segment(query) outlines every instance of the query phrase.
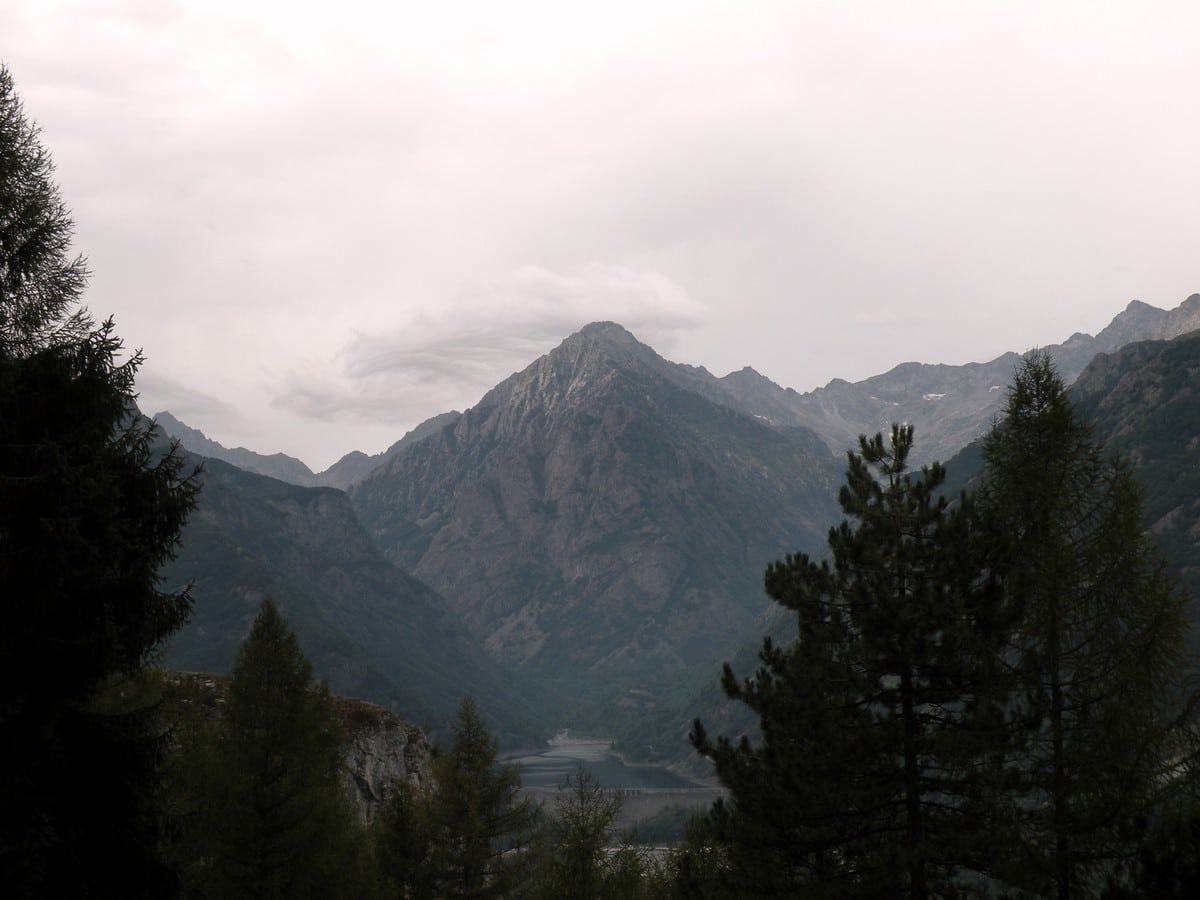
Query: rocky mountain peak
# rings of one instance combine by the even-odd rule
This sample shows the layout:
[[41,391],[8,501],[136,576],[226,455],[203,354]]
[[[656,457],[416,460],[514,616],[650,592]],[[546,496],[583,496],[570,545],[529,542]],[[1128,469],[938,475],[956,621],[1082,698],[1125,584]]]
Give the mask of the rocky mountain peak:
[[[611,342],[624,345],[639,344],[635,337],[626,329],[618,323],[610,321],[598,321],[587,324],[572,337]],[[567,341],[572,340],[568,336]]]
[[549,354],[547,358],[561,357],[576,358],[585,355],[618,367],[659,363],[664,362],[653,349],[637,340],[635,336],[619,324],[607,321],[591,323],[567,338]]
[[774,384],[771,380],[750,366],[746,366],[740,370],[728,374],[722,380],[730,384],[751,384],[755,385]]
[[1133,300],[1097,335],[1092,352],[1109,352],[1134,341],[1160,337],[1169,313],[1139,300]]
[[619,375],[643,375],[649,371],[661,370],[669,365],[654,350],[638,341],[630,332],[614,322],[598,322],[590,324],[567,338],[556,348],[499,384],[482,398],[476,409],[513,406],[550,411],[603,389]]
[[[648,690],[667,677],[683,677],[723,653],[730,638],[762,611],[761,572],[772,559],[818,544],[836,513],[832,484],[836,462],[815,437],[772,430],[758,412],[741,411],[721,382],[703,369],[670,363],[613,323],[594,323],[492,390],[455,425],[401,453],[350,490],[357,512],[389,559],[440,590],[498,661],[541,679],[569,679],[571,696],[608,716],[625,715],[617,697],[629,683]],[[579,715],[578,708],[558,711],[563,716]]]

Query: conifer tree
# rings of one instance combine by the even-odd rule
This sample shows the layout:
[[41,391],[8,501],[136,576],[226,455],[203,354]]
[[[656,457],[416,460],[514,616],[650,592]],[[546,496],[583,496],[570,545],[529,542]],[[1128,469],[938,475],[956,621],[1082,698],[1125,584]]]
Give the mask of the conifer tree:
[[437,896],[476,898],[509,896],[525,882],[528,864],[525,852],[540,811],[531,800],[519,798],[520,776],[516,765],[497,763],[498,743],[488,729],[473,699],[465,698],[460,706],[450,748],[434,761],[433,770],[436,786],[432,812],[432,851],[428,862],[435,879]]
[[577,898],[633,900],[646,895],[650,881],[647,863],[628,835],[618,831],[617,823],[623,804],[620,795],[604,789],[597,778],[580,764],[562,787],[539,841],[533,896],[537,898]]
[[155,722],[153,693],[137,680],[163,640],[181,626],[191,606],[186,592],[163,591],[157,571],[171,556],[198,486],[174,451],[167,452],[135,410],[134,376],[141,360],[137,353],[125,359],[110,320],[97,327],[80,300],[88,275],[82,258],[71,254],[72,223],[52,179],[53,167],[35,126],[26,119],[8,70],[0,66],[0,596],[5,622],[0,634],[0,879],[6,896],[165,896],[175,880],[158,855],[163,824],[155,803],[166,740]]
[[797,554],[767,569],[767,594],[797,614],[796,644],[786,648],[765,640],[755,677],[739,682],[727,664],[721,684],[729,697],[746,703],[760,718],[761,744],[709,738],[697,720],[691,740],[712,760],[732,799],[713,808],[709,825],[727,848],[731,884],[741,896],[950,896],[962,871],[983,866],[977,834],[989,824],[974,768],[986,742],[990,689],[985,647],[998,612],[974,537],[970,503],[953,507],[935,494],[945,475],[938,463],[911,474],[906,463],[913,439],[911,426],[894,426],[888,446],[880,435],[860,441],[860,453],[850,453],[847,481],[838,498],[849,520],[829,532],[832,563]]
[[1016,681],[1006,708],[1011,741],[1003,775],[1017,837],[1007,860],[1007,881],[1039,895],[1062,898],[1094,896],[1114,863],[1132,853],[1132,822],[1150,812],[1176,755],[1172,723],[1186,707],[1180,682],[1186,645],[1185,599],[1144,529],[1139,489],[1128,463],[1108,454],[1077,414],[1046,352],[1033,352],[1023,360],[1010,391],[1004,415],[984,441],[985,478],[980,501],[987,522],[994,569],[1003,581],[1007,602],[1019,612],[1005,658]]
[[273,601],[265,599],[232,669],[228,697],[218,724],[207,782],[208,808],[201,813],[190,890],[193,895],[227,898],[310,898],[354,896],[363,889],[360,880],[364,837],[355,818],[343,772],[344,736],[335,718],[328,686],[313,682],[311,666]]
[[396,784],[373,825],[376,857],[390,896],[397,896],[412,900],[427,900],[437,897],[437,878],[432,859],[435,835],[435,798],[431,793],[420,790],[405,780]]

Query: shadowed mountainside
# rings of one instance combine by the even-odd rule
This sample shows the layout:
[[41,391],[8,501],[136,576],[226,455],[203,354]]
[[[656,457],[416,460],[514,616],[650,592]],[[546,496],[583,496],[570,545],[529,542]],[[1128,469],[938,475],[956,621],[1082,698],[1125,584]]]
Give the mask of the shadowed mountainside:
[[1151,341],[1132,344],[1112,354],[1099,355],[1078,378],[1070,393],[1084,414],[1095,424],[1096,432],[1112,448],[1129,457],[1143,491],[1147,521],[1158,542],[1193,597],[1200,597],[1200,454],[1200,331],[1168,341]]
[[[1200,509],[1200,334],[1199,330],[1173,339],[1137,342],[1092,359],[1069,390],[1073,401],[1109,449],[1128,456],[1143,492],[1145,521],[1166,557],[1168,567],[1178,573],[1191,598],[1193,669],[1200,671]],[[677,706],[654,710],[621,734],[621,749],[641,758],[675,763],[692,772],[709,771],[688,745],[687,735],[693,718],[699,717],[716,733],[737,735],[758,726],[745,707],[727,700],[719,688],[720,662],[713,662],[707,680]],[[727,656],[739,677],[750,677],[760,663],[756,658],[763,634],[770,634],[777,643],[786,644],[795,639],[794,616],[780,606],[772,606],[759,621],[758,635]],[[974,487],[982,470],[981,446],[975,441],[947,461],[947,495]]]
[[390,559],[437,588],[479,636],[496,659],[608,705],[619,688],[621,707],[634,711],[658,703],[662,678],[720,658],[763,609],[761,573],[767,562],[795,549],[820,543],[835,511],[833,479],[839,465],[816,436],[802,429],[786,435],[687,388],[696,372],[667,362],[616,324],[591,325],[491,391],[453,426],[407,448],[350,490],[359,517]]
[[163,573],[171,584],[193,581],[194,614],[172,641],[166,660],[176,668],[227,673],[265,594],[272,596],[294,629],[315,670],[336,692],[368,699],[437,728],[453,718],[462,695],[473,695],[504,732],[506,741],[528,741],[550,732],[539,716],[544,690],[501,668],[490,659],[436,592],[388,562],[361,528],[345,493],[331,488],[304,488],[244,471],[219,461],[207,460],[198,505],[182,535],[182,551]]

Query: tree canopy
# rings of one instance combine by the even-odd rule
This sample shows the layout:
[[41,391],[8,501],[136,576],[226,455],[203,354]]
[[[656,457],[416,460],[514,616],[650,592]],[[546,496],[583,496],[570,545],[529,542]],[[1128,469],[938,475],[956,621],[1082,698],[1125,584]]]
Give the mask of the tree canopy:
[[313,681],[311,666],[275,604],[265,599],[233,666],[226,702],[205,746],[198,748],[199,811],[193,830],[187,891],[192,896],[231,898],[350,897],[365,889],[361,879],[362,838],[344,776],[345,738],[336,720],[328,687]]
[[[731,792],[710,811],[703,832],[721,846],[719,873],[740,896],[947,897],[967,893],[1068,897],[1097,896],[1106,883],[1119,886],[1189,857],[1178,845],[1187,839],[1196,804],[1165,816],[1164,800],[1179,791],[1196,730],[1188,725],[1193,702],[1185,687],[1186,601],[1146,532],[1136,481],[1128,463],[1108,454],[1076,413],[1047,355],[1033,352],[1017,370],[1004,416],[985,440],[980,491],[951,500],[938,496],[945,470],[936,463],[916,475],[905,470],[912,428],[894,425],[890,443],[864,437],[850,461],[839,499],[848,519],[829,533],[830,559],[819,562],[799,553],[767,569],[767,594],[796,613],[797,639],[787,647],[765,640],[755,676],[739,681],[727,664],[721,687],[759,716],[761,742],[712,738],[697,721],[691,739]],[[1152,846],[1138,840],[1149,823],[1159,836]],[[1163,821],[1185,823],[1169,833]]]
[[52,165],[35,126],[26,118],[9,72],[0,66],[0,592],[6,617],[0,647],[0,878],[11,895],[162,895],[172,876],[157,860],[159,821],[153,798],[166,738],[155,731],[151,699],[129,685],[189,612],[188,592],[163,591],[157,571],[173,552],[198,486],[179,456],[165,448],[135,411],[134,379],[141,357],[124,355],[111,320],[97,326],[80,301],[87,275],[83,259],[70,253],[72,224],[52,179]]
[[1027,889],[1061,898],[1093,895],[1115,863],[1131,856],[1130,832],[1153,810],[1179,761],[1184,731],[1177,726],[1188,707],[1183,680],[1187,645],[1186,598],[1155,547],[1143,521],[1140,491],[1129,462],[1107,452],[1077,413],[1047,353],[1037,352],[1025,356],[1010,390],[1004,416],[983,442],[985,473],[980,495],[992,565],[1019,616],[1007,639],[1005,662],[1013,679],[1006,703],[1008,751],[1003,774],[1015,838],[1007,863],[1006,879]]
[[798,615],[796,644],[783,648],[767,639],[760,654],[762,665],[753,678],[738,682],[727,665],[721,684],[728,695],[749,705],[760,717],[762,745],[709,738],[699,721],[692,732],[696,747],[715,761],[718,775],[733,793],[730,804],[719,803],[712,818],[718,835],[731,846],[732,880],[752,895],[877,896],[890,891],[916,897],[951,895],[958,874],[975,863],[967,836],[980,826],[971,754],[986,734],[979,711],[992,593],[978,557],[967,505],[953,507],[936,493],[945,471],[937,464],[912,474],[906,465],[913,438],[911,426],[895,426],[887,444],[880,435],[860,441],[859,453],[850,453],[847,480],[839,495],[848,519],[829,533],[831,561],[818,562],[801,553],[769,567],[765,580],[768,594]]
[[393,882],[405,896],[474,898],[518,896],[528,888],[527,879],[531,863],[528,849],[541,812],[533,800],[520,798],[520,776],[517,766],[497,762],[498,745],[473,698],[464,698],[453,726],[450,746],[433,760],[434,790],[419,793],[404,785],[392,795],[381,819],[381,846],[388,848],[391,858],[383,860]]

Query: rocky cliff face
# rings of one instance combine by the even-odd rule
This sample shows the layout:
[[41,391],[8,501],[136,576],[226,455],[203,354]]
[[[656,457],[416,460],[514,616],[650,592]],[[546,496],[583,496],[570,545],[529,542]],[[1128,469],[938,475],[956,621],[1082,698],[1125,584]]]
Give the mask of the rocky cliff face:
[[836,513],[833,484],[841,464],[809,433],[784,434],[689,387],[716,381],[705,373],[668,363],[615,324],[592,325],[490,392],[454,425],[403,451],[350,491],[358,514],[390,559],[437,588],[500,661],[559,686],[573,700],[560,711],[567,718],[611,690],[626,691],[617,702],[633,706],[656,702],[662,676],[699,666],[711,667],[765,606],[760,577],[767,563],[797,549],[819,546]]
[[370,824],[400,781],[405,781],[415,788],[426,791],[432,788],[431,747],[425,733],[417,726],[382,708],[358,701],[342,701],[343,723],[348,739],[346,762],[347,781],[354,787],[359,802],[360,816],[364,824]]
[[[360,819],[365,825],[372,822],[383,804],[402,780],[421,790],[432,788],[432,748],[426,735],[418,726],[379,706],[359,699],[334,696],[334,710],[346,736],[345,773],[347,785],[354,790],[358,804]],[[164,699],[168,709],[186,707],[202,721],[214,722],[227,695],[229,680],[226,676],[208,673],[169,671],[163,673]]]

